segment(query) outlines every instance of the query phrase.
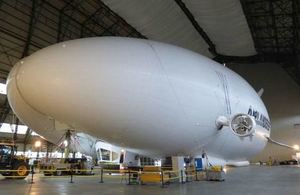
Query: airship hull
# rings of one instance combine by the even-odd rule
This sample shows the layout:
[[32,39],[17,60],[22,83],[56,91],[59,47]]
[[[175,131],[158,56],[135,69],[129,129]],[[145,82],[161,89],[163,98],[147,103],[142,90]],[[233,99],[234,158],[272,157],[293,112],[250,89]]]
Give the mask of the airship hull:
[[219,131],[216,125],[216,119],[220,116],[230,117],[237,113],[248,113],[249,109],[256,110],[263,116],[268,119],[268,114],[265,107],[260,98],[248,83],[237,74],[207,58],[191,51],[170,45],[147,40],[125,38],[104,37],[82,39],[64,42],[45,48],[18,62],[10,74],[8,81],[8,96],[10,104],[17,115],[23,122],[49,140],[55,141],[68,129],[74,129],[100,138],[108,142],[133,151],[151,156],[198,155],[204,151],[213,156],[227,160],[244,160],[262,150],[266,144],[266,140],[261,134],[269,135],[270,130],[258,125],[253,136],[243,137],[236,136],[229,127],[224,127]]

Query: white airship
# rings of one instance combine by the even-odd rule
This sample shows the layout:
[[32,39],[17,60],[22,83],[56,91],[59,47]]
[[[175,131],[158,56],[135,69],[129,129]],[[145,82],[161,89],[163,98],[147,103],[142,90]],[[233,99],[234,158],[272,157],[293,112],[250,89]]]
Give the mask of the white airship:
[[13,110],[22,122],[52,142],[56,142],[67,129],[73,129],[99,138],[107,142],[135,153],[157,158],[169,156],[183,156],[196,157],[205,152],[211,160],[223,164],[237,164],[245,162],[264,148],[270,133],[270,125],[268,113],[260,97],[244,79],[229,69],[209,59],[194,52],[175,46],[148,40],[114,37],[80,39],[59,43],[40,50],[18,62],[12,70],[7,81],[8,87],[8,99]]

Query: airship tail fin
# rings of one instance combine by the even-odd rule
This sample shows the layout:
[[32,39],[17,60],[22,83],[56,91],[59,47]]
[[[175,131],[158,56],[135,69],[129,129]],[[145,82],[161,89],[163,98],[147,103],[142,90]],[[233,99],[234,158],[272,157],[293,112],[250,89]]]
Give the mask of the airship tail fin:
[[257,92],[260,97],[262,97],[263,93],[264,93],[264,89],[262,88]]

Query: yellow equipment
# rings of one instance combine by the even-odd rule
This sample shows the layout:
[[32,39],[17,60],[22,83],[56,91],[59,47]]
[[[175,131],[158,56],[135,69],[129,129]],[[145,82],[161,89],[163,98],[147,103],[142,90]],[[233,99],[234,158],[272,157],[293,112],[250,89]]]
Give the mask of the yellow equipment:
[[222,171],[222,166],[213,166],[209,169],[212,171],[214,171],[218,172]]
[[169,182],[169,174],[165,173],[164,174],[161,170],[161,167],[153,166],[144,166],[143,171],[140,176],[140,181],[142,184],[145,183],[157,183],[162,182],[162,178],[164,183],[167,182]]

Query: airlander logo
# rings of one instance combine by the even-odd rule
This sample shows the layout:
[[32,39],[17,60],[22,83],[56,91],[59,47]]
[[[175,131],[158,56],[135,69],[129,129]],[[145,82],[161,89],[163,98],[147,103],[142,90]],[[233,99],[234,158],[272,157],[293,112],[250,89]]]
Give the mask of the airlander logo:
[[272,129],[271,128],[271,126],[270,122],[267,117],[266,117],[262,114],[258,112],[258,111],[254,109],[250,106],[249,110],[248,111],[248,115],[252,116],[254,117],[257,124],[258,125],[268,130]]

